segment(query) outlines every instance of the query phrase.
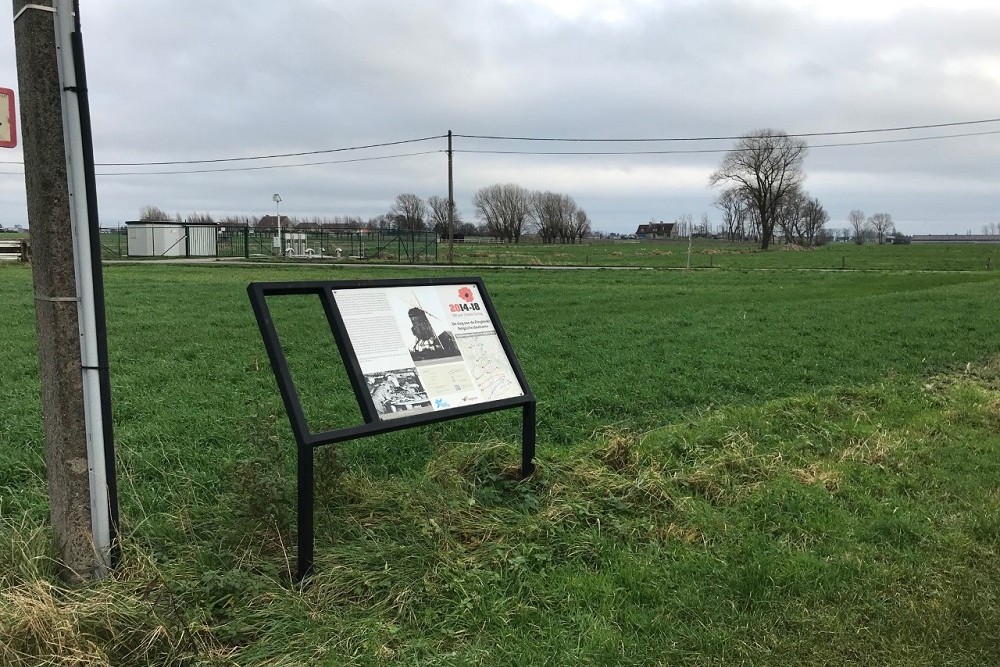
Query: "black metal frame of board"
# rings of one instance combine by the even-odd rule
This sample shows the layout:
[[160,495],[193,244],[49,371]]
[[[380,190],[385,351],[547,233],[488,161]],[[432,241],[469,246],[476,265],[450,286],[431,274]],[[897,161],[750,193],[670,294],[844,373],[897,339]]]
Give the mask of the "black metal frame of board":
[[[297,444],[297,575],[300,580],[312,573],[314,562],[314,450],[322,446],[433,423],[517,407],[523,409],[521,476],[526,477],[533,472],[536,435],[536,401],[525,378],[481,277],[451,278],[249,283],[247,291]],[[523,392],[521,396],[395,418],[387,421],[380,420],[342,317],[333,294],[334,290],[437,286],[476,285],[497,336]],[[310,429],[267,303],[268,296],[318,295],[366,423],[345,428],[314,433]]]

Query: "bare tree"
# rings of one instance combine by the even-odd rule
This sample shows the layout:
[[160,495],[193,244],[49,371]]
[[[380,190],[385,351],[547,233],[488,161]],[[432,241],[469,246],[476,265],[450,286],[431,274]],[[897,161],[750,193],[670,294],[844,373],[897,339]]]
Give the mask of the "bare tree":
[[1000,235],[1000,223],[992,222],[993,223],[988,223],[983,226],[982,231],[983,235]]
[[694,231],[694,227],[693,216],[687,212],[678,216],[675,220],[675,228],[679,237],[686,237],[684,238],[691,236]]
[[224,216],[218,220],[218,224],[223,227],[234,227],[247,226],[245,218],[238,215],[231,215],[233,214]]
[[703,212],[701,216],[699,226],[698,233],[706,237],[711,236],[712,232],[710,219],[707,213]]
[[777,224],[786,242],[806,246],[812,246],[825,242],[826,236],[824,230],[825,225],[829,220],[829,215],[817,198],[811,197],[806,193],[799,190],[787,197],[779,209]]
[[718,170],[710,174],[709,183],[713,186],[727,184],[735,188],[750,204],[757,213],[761,232],[760,236],[761,248],[766,250],[770,245],[779,208],[789,193],[798,190],[805,178],[803,164],[807,149],[804,141],[770,129],[760,129],[752,132],[738,140],[733,150],[726,153]]
[[713,205],[722,212],[723,232],[729,241],[743,240],[747,239],[747,204],[736,188],[728,188],[723,191]]
[[820,245],[826,242],[827,238],[825,231],[825,225],[830,220],[830,216],[817,198],[807,197],[802,207],[801,216],[801,234],[799,242],[803,245],[811,246]]
[[876,213],[869,217],[868,222],[876,237],[878,244],[882,244],[887,236],[893,231],[894,225],[890,213]]
[[370,217],[365,225],[370,229],[375,230],[389,230],[398,223],[398,222],[394,215],[388,214],[383,214],[378,216]]
[[860,245],[864,243],[864,239],[868,228],[868,222],[862,210],[858,209],[850,210],[848,218],[851,230],[852,238],[856,244]]
[[747,240],[759,243],[762,237],[762,228],[759,209],[755,206],[748,202],[746,211],[747,219]]
[[777,209],[775,219],[775,226],[779,231],[782,239],[787,243],[800,243],[801,231],[801,222],[802,212],[806,197],[799,187],[785,195]]
[[208,213],[202,213],[194,212],[185,217],[184,222],[190,224],[215,224],[213,217]]
[[577,209],[573,222],[575,239],[582,243],[583,239],[590,235],[592,224],[586,212],[582,209]]
[[495,238],[518,244],[529,218],[531,196],[528,190],[516,184],[495,184],[478,189],[472,198],[477,217],[483,220],[488,234]]
[[576,217],[579,210],[575,201],[568,195],[548,191],[531,193],[530,202],[530,216],[539,236],[544,243],[554,243],[557,239],[565,243],[573,243],[577,240]]
[[428,212],[427,204],[417,195],[410,193],[405,193],[397,196],[388,213],[395,219],[399,230],[412,231],[417,231],[425,229]]
[[[427,198],[427,202],[430,214],[430,222],[435,232],[442,237],[448,236],[448,213],[449,203],[448,199],[440,196],[433,195]],[[463,223],[460,214],[456,208],[453,215],[453,221],[456,231]]]
[[144,222],[160,222],[171,221],[173,217],[169,214],[155,206],[151,206],[147,205],[142,207],[139,212],[139,216],[138,220]]

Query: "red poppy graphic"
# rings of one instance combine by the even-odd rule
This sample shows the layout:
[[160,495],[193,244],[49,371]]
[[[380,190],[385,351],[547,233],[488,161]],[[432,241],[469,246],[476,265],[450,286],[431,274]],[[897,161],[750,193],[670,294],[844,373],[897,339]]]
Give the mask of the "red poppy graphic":
[[466,302],[470,302],[474,301],[475,295],[469,287],[462,287],[458,293],[459,297]]

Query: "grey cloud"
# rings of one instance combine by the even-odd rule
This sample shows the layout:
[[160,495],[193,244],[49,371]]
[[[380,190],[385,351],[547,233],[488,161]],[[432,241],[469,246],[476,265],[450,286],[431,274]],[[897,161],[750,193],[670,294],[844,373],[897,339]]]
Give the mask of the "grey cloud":
[[[890,20],[819,19],[784,5],[730,1],[656,4],[630,10],[624,22],[608,24],[585,12],[574,20],[558,20],[528,3],[372,0],[368,2],[119,1],[83,4],[83,20],[99,163],[211,158],[315,150],[455,132],[544,136],[632,137],[730,135],[765,126],[800,132],[895,126],[1000,116],[1000,49],[996,42],[1000,13],[954,11],[948,8],[905,10]],[[961,231],[996,219],[997,202],[980,187],[998,175],[1000,135],[921,143],[811,150],[807,187],[826,204],[835,221],[853,207],[889,209],[905,229],[947,224]],[[397,192],[445,193],[443,154],[385,161],[205,175],[102,177],[99,181],[102,216],[107,221],[128,219],[145,203],[173,211],[268,212],[271,192],[281,191],[292,215],[376,214],[386,210]],[[595,163],[626,172],[651,163],[711,172],[721,155],[618,156],[578,158],[518,157],[456,155],[457,203],[471,218],[468,200],[487,175],[514,182],[530,171],[542,183],[522,182],[529,189],[567,180],[576,164],[586,185],[571,193],[606,231],[625,231],[646,220],[709,212],[716,193],[705,186],[595,186],[583,172]],[[0,174],[0,224],[23,222],[23,179]],[[0,40],[0,86],[14,83],[13,46]],[[457,148],[529,148],[459,138]],[[412,148],[443,150],[443,140]],[[571,149],[583,146],[551,144],[544,149]],[[17,151],[0,153],[0,160],[17,159]],[[696,147],[727,149],[728,141]],[[844,136],[811,143],[843,142]],[[660,148],[694,148],[680,143]],[[969,64],[983,58],[985,69]],[[923,184],[917,193],[906,182]]]

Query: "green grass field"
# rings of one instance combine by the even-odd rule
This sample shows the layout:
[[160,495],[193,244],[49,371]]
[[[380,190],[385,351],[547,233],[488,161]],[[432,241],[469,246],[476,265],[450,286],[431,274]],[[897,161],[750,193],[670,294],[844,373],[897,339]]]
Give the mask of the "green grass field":
[[[317,575],[303,588],[290,581],[294,562],[294,444],[244,290],[249,281],[421,276],[429,272],[354,267],[109,265],[105,270],[124,545],[124,563],[109,581],[73,590],[58,583],[51,564],[30,269],[0,264],[2,399],[0,403],[0,663],[14,665],[466,665],[541,664],[564,665],[983,665],[1000,663],[996,634],[1000,607],[1000,271],[984,271],[988,250],[854,247],[847,261],[908,270],[883,272],[713,271],[537,271],[464,267],[450,275],[482,274],[539,402],[538,473],[523,483],[511,479],[518,461],[519,413],[512,410],[325,448],[317,459]],[[326,325],[313,299],[287,298],[271,303],[314,429],[357,423],[359,416]],[[763,268],[803,268],[806,257],[841,262],[824,251],[731,254]]]
[[[690,264],[692,268],[737,269],[811,269],[977,271],[997,268],[1000,257],[1000,244],[888,245],[836,243],[814,248],[778,245],[762,253],[755,244],[696,239],[692,244]],[[686,240],[666,241],[628,241],[612,242],[590,241],[575,245],[537,245],[455,244],[455,262],[474,265],[619,266],[640,266],[658,268],[686,268],[688,260],[688,244]],[[438,254],[443,261],[447,256],[447,244],[442,244]]]

